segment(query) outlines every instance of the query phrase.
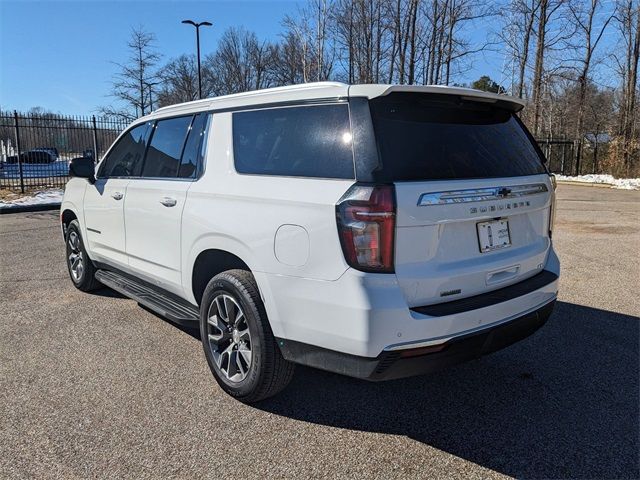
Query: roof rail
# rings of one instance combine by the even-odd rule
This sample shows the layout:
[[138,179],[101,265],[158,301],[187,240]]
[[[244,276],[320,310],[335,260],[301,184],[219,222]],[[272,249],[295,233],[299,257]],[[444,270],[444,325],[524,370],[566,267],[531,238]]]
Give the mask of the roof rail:
[[213,97],[175,104],[156,109],[154,112],[161,112],[185,106],[195,106],[221,100],[264,95],[286,91],[297,91],[322,87],[346,87],[346,83],[325,81],[323,82],[314,82],[261,89]]

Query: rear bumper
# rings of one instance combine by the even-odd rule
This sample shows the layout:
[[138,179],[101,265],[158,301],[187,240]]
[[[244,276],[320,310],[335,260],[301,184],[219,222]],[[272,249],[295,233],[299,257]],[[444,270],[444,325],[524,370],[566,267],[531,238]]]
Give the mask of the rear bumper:
[[452,338],[445,342],[436,345],[383,352],[375,358],[363,357],[339,352],[291,340],[277,339],[283,355],[289,361],[353,377],[374,381],[388,380],[430,373],[454,365],[461,363],[504,348],[529,336],[545,324],[551,314],[555,304],[555,299],[537,309],[511,320],[475,332]]
[[505,324],[542,308],[556,299],[559,285],[560,264],[554,250],[550,247],[542,273],[514,285],[463,300],[456,300],[435,306],[420,307],[409,303],[395,275],[366,273],[349,269],[336,281],[322,281],[305,278],[255,272],[275,338],[281,339],[281,347],[290,350],[292,357],[297,350],[296,344],[310,345],[320,350],[340,352],[350,357],[363,357],[373,362],[386,352],[412,349],[440,345],[462,336],[473,334]]
[[492,306],[500,303],[509,301],[531,293],[557,281],[559,275],[547,270],[543,271],[521,282],[486,293],[458,300],[426,306],[410,308],[412,311],[420,314],[438,317],[457,314],[478,309]]

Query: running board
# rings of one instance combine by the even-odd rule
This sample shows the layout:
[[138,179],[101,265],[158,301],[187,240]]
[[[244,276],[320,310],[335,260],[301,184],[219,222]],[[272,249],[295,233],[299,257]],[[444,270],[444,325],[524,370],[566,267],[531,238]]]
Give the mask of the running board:
[[104,270],[98,270],[95,274],[95,278],[104,285],[134,300],[171,321],[182,325],[193,326],[199,322],[199,312],[197,308],[186,301],[175,297],[170,299],[170,294],[164,294],[151,287],[112,271]]

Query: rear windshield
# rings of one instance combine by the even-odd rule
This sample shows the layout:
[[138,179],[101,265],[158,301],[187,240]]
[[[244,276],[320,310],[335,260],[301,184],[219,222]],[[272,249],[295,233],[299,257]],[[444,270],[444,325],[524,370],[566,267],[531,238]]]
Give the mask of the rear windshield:
[[492,104],[463,100],[456,96],[430,95],[410,93],[395,93],[369,101],[381,164],[372,174],[377,181],[411,181],[522,176],[545,173],[542,161],[530,137],[512,111]]

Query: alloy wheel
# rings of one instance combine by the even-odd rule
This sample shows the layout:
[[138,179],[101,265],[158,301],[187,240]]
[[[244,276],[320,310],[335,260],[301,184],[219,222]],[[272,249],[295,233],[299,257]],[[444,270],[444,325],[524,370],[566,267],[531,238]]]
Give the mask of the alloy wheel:
[[252,348],[251,337],[248,324],[243,311],[238,302],[231,296],[227,294],[219,294],[212,301],[207,316],[207,324],[208,341],[214,361],[221,373],[230,381],[236,383],[245,379],[251,367],[252,359]]
[[69,248],[68,259],[70,271],[74,281],[79,282],[82,277],[84,270],[84,262],[83,253],[80,248],[80,238],[76,231],[70,231],[68,238],[68,244]]

